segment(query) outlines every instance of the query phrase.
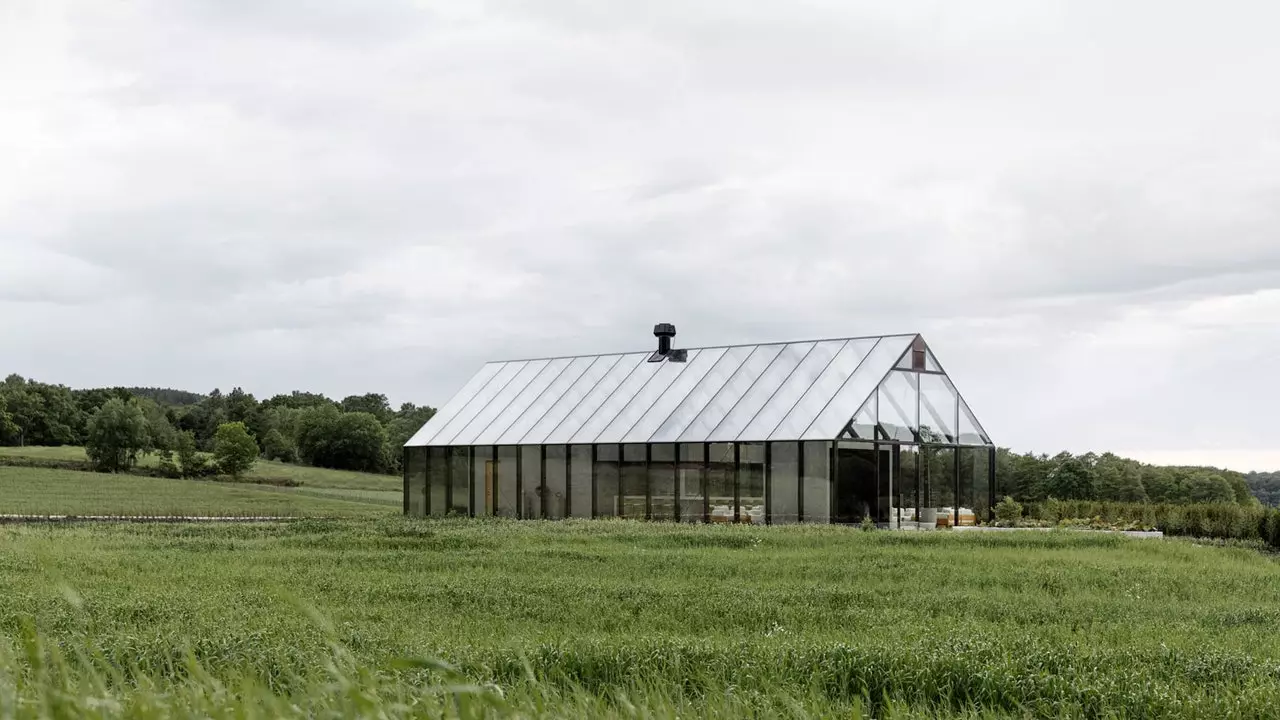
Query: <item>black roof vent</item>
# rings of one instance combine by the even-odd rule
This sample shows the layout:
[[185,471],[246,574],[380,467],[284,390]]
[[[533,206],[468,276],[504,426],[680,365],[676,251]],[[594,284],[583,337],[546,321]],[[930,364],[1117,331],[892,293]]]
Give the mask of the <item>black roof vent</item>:
[[674,362],[685,362],[687,358],[687,350],[672,350],[672,340],[676,334],[676,327],[669,323],[660,323],[654,326],[654,334],[658,339],[658,350],[649,358],[648,362],[660,362],[667,360]]

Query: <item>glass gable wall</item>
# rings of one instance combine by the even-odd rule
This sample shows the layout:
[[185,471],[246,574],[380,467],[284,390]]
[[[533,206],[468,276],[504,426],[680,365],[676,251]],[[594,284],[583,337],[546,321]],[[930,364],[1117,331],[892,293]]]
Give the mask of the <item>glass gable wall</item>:
[[874,522],[881,527],[930,529],[990,522],[994,501],[994,445],[920,336],[906,335],[689,350],[685,361],[649,362],[643,353],[487,364],[405,447],[404,513],[413,516],[454,514],[542,519],[621,517],[664,521],[763,524]]

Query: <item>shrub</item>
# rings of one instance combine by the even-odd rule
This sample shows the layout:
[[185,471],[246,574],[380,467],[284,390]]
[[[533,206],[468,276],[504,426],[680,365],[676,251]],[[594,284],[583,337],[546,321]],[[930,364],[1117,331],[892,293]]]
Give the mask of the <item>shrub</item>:
[[119,472],[134,467],[139,454],[148,443],[148,432],[144,415],[135,402],[126,402],[114,397],[102,405],[94,414],[88,425],[85,447],[86,453],[96,469],[102,472]]
[[214,446],[214,456],[216,464],[221,471],[238,479],[253,466],[259,454],[259,447],[242,421],[220,424],[216,432]]
[[999,525],[1012,527],[1016,527],[1022,518],[1023,510],[1023,506],[1011,497],[1006,495],[995,507],[996,518]]

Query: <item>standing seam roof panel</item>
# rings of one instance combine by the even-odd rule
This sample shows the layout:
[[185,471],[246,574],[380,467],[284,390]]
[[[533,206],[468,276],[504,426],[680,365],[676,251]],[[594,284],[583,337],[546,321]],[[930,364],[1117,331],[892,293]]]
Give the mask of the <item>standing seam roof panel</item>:
[[658,370],[667,363],[652,363],[644,359],[634,370],[599,407],[574,435],[570,443],[575,444],[588,444],[595,443],[597,439],[656,375]]
[[[561,375],[556,379],[529,409],[526,417],[531,421],[526,432],[515,444],[541,444],[540,439],[545,433],[534,434],[534,430],[548,412],[594,363],[597,358],[591,357],[581,357],[572,360]],[[523,424],[526,418],[522,418],[519,424]]]
[[877,388],[910,344],[915,335],[889,336],[881,338],[855,371],[805,431],[800,439],[809,440],[830,440],[836,438],[852,416],[848,414],[851,408],[860,408]]
[[849,341],[819,342],[775,390],[738,434],[739,441],[765,441],[777,425],[847,346]]
[[749,355],[681,435],[678,442],[707,442],[712,432],[729,414],[737,403],[781,352],[785,346],[779,345],[756,346]]
[[715,348],[700,351],[695,359],[690,359],[687,367],[635,424],[623,440],[624,443],[640,443],[651,442],[656,433],[672,415],[678,405],[684,402],[693,388],[700,383],[707,374],[720,360],[726,353],[726,348]]
[[419,447],[429,445],[439,432],[472,398],[478,392],[508,363],[505,362],[492,362],[485,365],[441,408],[433,416],[410,440],[405,446]]
[[693,386],[648,441],[654,443],[668,443],[678,441],[687,428],[702,412],[755,350],[755,346],[737,346],[723,349],[723,354]]
[[477,438],[492,424],[507,411],[528,385],[533,382],[546,365],[546,361],[528,361],[516,376],[503,388],[501,393],[461,431],[455,436],[451,443],[455,445],[477,445]]
[[549,436],[618,363],[625,356],[617,355],[599,356],[576,381],[568,388],[530,431],[526,436],[528,443],[545,444]]
[[800,437],[835,394],[853,374],[867,355],[876,346],[877,340],[858,339],[849,341],[832,360],[824,371],[794,403],[781,421],[764,430],[770,439],[791,440]]
[[616,443],[625,442],[626,437],[640,420],[663,396],[688,367],[696,363],[701,353],[701,350],[690,350],[685,362],[676,362],[664,361],[660,362],[653,376],[597,438],[595,443]]
[[578,432],[595,414],[604,403],[617,389],[648,357],[647,353],[625,354],[568,415],[546,438],[545,444],[568,444]]
[[545,412],[546,406],[538,407],[547,393],[547,389],[560,378],[570,365],[574,358],[558,358],[549,361],[547,368],[527,390],[532,397],[527,403],[523,412],[511,422],[509,426],[494,444],[500,445],[519,444],[520,440]]
[[[804,361],[820,347],[820,343],[793,343],[785,346],[770,365],[759,375],[726,416],[708,435],[708,442],[733,442],[739,440],[742,432],[759,411]],[[845,341],[837,341],[837,347]]]
[[466,407],[442,428],[435,440],[441,444],[446,445],[458,444],[454,441],[463,431],[497,399],[501,397],[504,390],[519,374],[528,362],[512,362],[503,367],[485,387],[473,397]]
[[558,373],[558,370],[551,368],[551,360],[530,361],[530,365],[538,367],[538,371],[525,387],[518,393],[504,410],[483,430],[474,439],[475,444],[484,445],[494,445],[502,434],[527,410],[529,406]]

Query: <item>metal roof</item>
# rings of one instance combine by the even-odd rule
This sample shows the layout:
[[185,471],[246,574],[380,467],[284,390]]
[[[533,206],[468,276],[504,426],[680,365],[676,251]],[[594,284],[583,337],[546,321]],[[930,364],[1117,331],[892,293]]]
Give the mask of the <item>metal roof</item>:
[[[650,352],[491,362],[484,365],[408,443],[408,447],[441,446],[835,440],[876,393],[918,336],[916,334],[687,349],[687,362],[648,362]],[[982,442],[989,442],[979,428]]]

